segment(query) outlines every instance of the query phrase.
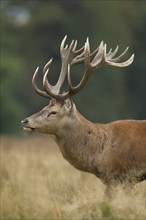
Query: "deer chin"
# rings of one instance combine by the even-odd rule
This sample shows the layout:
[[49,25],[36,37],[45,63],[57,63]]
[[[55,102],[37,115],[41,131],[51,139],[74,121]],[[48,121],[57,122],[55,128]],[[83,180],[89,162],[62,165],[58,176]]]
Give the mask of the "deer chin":
[[22,128],[26,131],[34,131],[36,129],[34,128],[28,127],[24,127]]

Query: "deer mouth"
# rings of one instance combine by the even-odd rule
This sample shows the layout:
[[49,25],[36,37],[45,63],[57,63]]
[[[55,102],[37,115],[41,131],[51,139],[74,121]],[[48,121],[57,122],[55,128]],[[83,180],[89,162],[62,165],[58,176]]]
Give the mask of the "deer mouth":
[[23,126],[23,129],[27,131],[34,131],[35,129],[36,128],[28,127]]

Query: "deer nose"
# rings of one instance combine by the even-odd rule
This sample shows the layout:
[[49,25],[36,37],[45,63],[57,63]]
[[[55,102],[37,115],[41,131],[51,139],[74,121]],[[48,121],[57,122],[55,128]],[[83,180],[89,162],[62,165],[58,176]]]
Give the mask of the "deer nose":
[[26,125],[28,123],[28,119],[25,119],[21,121],[22,126],[23,125]]

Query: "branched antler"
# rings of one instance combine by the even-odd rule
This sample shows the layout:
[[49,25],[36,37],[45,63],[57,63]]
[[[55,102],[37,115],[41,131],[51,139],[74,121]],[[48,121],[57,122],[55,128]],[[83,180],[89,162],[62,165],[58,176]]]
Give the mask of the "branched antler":
[[[49,70],[50,64],[52,63],[52,59],[50,59],[48,63],[44,66],[43,73],[44,74],[43,81],[43,87],[44,91],[40,90],[37,86],[35,82],[36,77],[38,73],[39,68],[38,66],[33,76],[32,83],[33,86],[37,93],[48,98],[54,98],[58,100],[65,100],[65,99],[74,95],[82,89],[94,71],[99,68],[106,64],[111,65],[117,67],[125,67],[129,65],[133,62],[134,57],[134,53],[127,61],[119,63],[119,61],[123,58],[127,51],[129,47],[127,47],[125,51],[120,55],[117,57],[115,57],[118,51],[119,46],[117,46],[115,50],[112,52],[112,48],[107,54],[106,50],[108,46],[102,41],[97,49],[90,54],[90,47],[88,37],[85,44],[82,48],[76,50],[77,45],[77,41],[73,40],[69,46],[67,44],[65,47],[65,43],[67,36],[65,36],[61,44],[60,48],[60,52],[62,64],[60,75],[58,80],[55,86],[50,85],[50,84],[47,79],[47,77]],[[73,86],[72,83],[70,73],[70,67],[80,63],[84,63],[85,65],[85,70],[82,78],[80,82],[77,86]],[[68,83],[68,91],[65,93],[60,94],[60,90],[63,84],[66,77],[67,75]]]

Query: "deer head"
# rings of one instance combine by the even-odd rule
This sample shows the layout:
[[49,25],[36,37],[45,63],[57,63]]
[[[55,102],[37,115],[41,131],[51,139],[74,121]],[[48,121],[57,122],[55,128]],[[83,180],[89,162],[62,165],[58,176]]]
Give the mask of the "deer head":
[[[76,49],[77,45],[77,41],[73,40],[70,45],[65,45],[65,43],[67,36],[65,36],[61,44],[60,48],[60,52],[62,64],[60,75],[58,80],[55,86],[53,86],[49,83],[47,78],[49,70],[51,64],[53,59],[50,59],[48,63],[44,66],[43,73],[43,90],[39,89],[35,81],[39,70],[39,66],[35,71],[32,80],[33,87],[38,94],[45,97],[51,99],[50,104],[44,108],[39,112],[25,119],[21,122],[24,129],[31,130],[35,130],[41,132],[55,135],[55,134],[58,129],[62,129],[63,126],[70,123],[71,124],[74,119],[78,117],[76,108],[74,104],[70,98],[77,93],[83,88],[90,77],[95,70],[101,67],[106,64],[117,67],[125,67],[131,64],[134,58],[134,53],[126,62],[119,62],[123,57],[128,49],[128,46],[122,54],[117,57],[115,57],[118,51],[118,45],[113,52],[111,48],[107,53],[107,45],[102,41],[97,49],[90,53],[90,47],[88,37],[84,46],[78,50]],[[71,79],[70,68],[74,65],[79,64],[84,63],[85,68],[83,76],[81,80],[77,86],[73,86]],[[68,91],[64,92],[61,92],[61,88],[66,78],[68,83]]]

